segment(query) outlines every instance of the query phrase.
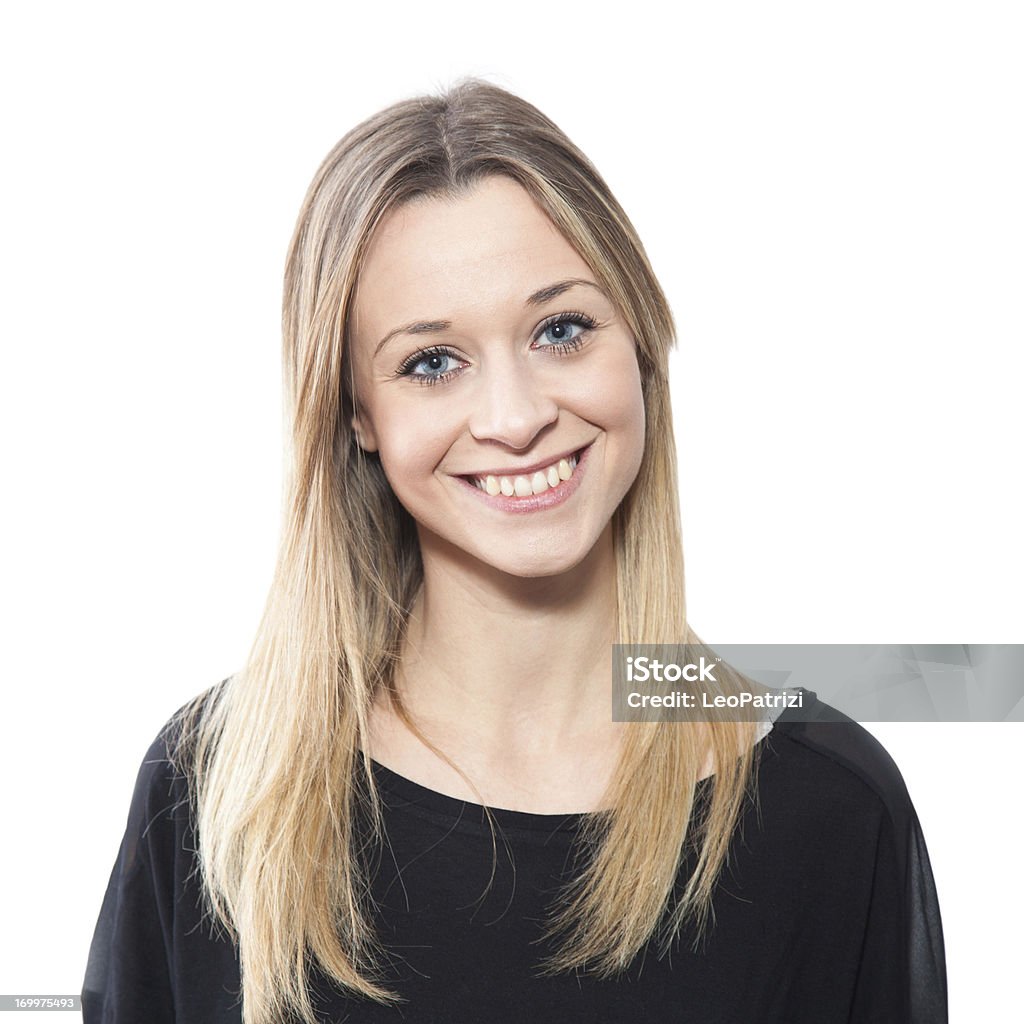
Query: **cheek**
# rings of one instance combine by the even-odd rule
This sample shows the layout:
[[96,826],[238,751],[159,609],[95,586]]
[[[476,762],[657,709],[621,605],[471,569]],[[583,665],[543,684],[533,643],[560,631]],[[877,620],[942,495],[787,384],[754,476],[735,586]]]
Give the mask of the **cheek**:
[[617,385],[609,399],[609,413],[623,429],[634,438],[644,439],[645,413],[641,380],[638,367],[634,360],[622,367],[617,379]]
[[398,407],[380,410],[378,415],[381,465],[392,488],[398,497],[414,491],[431,476],[445,453],[444,436],[437,415],[424,415],[423,407],[417,413]]
[[646,417],[641,384],[638,371],[633,377],[629,378],[628,399],[624,393],[622,406],[616,410],[621,422],[620,430],[623,438],[622,460],[624,465],[625,484],[627,489],[635,480],[643,460],[646,440]]
[[640,372],[631,342],[616,350],[608,360],[603,361],[590,378],[583,382],[593,421],[621,442],[621,446],[636,451],[637,465],[642,454],[645,432],[645,413]]

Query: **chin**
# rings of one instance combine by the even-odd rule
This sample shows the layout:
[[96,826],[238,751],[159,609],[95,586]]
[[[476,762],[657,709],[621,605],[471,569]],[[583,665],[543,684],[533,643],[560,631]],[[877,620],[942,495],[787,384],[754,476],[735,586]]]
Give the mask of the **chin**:
[[562,565],[558,564],[542,564],[526,566],[521,565],[517,567],[503,565],[494,567],[507,575],[521,579],[537,579],[552,578],[563,575],[576,567],[578,563]]
[[561,549],[557,551],[547,552],[534,551],[517,554],[513,551],[507,551],[502,558],[486,557],[481,553],[476,556],[492,567],[508,575],[524,579],[554,577],[570,572],[578,567],[587,557],[593,547],[582,548],[574,546],[572,550]]
[[486,539],[441,533],[421,524],[419,528],[420,548],[425,558],[439,560],[472,572],[496,571],[508,576],[522,579],[555,577],[573,571],[596,551],[601,535],[593,536],[586,528],[558,531],[542,539],[499,535]]

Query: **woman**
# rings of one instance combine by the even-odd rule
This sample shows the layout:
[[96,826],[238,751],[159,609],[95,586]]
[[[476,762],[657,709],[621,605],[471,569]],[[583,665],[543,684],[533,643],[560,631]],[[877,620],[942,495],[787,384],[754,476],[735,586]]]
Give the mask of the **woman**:
[[145,759],[91,950],[84,990],[85,1021],[500,1021],[944,1021],[942,934],[927,855],[903,780],[882,748],[854,722],[615,723],[609,713],[612,643],[701,643],[687,625],[667,372],[673,326],[667,304],[629,221],[587,159],[535,108],[499,88],[470,79],[443,96],[397,103],[355,128],[328,155],[309,189],[288,254],[283,319],[291,440],[287,514],[275,581],[246,667],[178,711]]

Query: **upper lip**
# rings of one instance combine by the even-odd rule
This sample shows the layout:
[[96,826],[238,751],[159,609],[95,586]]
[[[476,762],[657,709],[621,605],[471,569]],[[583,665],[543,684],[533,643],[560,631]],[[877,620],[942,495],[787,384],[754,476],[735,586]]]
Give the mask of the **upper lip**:
[[589,443],[571,449],[561,454],[557,454],[540,461],[525,465],[498,469],[490,469],[457,475],[468,477],[485,477],[489,476],[502,477],[512,477],[529,474],[556,464],[562,459],[566,459],[589,446]]

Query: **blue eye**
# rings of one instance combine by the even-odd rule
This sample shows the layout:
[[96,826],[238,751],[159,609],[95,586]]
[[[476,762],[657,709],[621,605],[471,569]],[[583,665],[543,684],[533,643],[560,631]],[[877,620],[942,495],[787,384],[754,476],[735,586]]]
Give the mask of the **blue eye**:
[[542,336],[555,343],[563,343],[575,340],[584,330],[581,324],[566,320],[561,320],[548,325],[544,330]]
[[400,367],[396,376],[403,376],[422,384],[431,385],[447,379],[457,371],[457,365],[461,360],[451,351],[442,347],[434,347],[415,354]]
[[448,363],[451,361],[452,357],[446,353],[439,352],[423,356],[415,363],[410,367],[410,371],[414,370],[421,365],[425,365],[430,374],[414,374],[419,375],[443,374],[449,371]]
[[551,344],[540,346],[565,351],[578,348],[582,342],[583,336],[598,326],[597,322],[585,314],[573,312],[560,314],[541,326],[535,340],[547,339]]

